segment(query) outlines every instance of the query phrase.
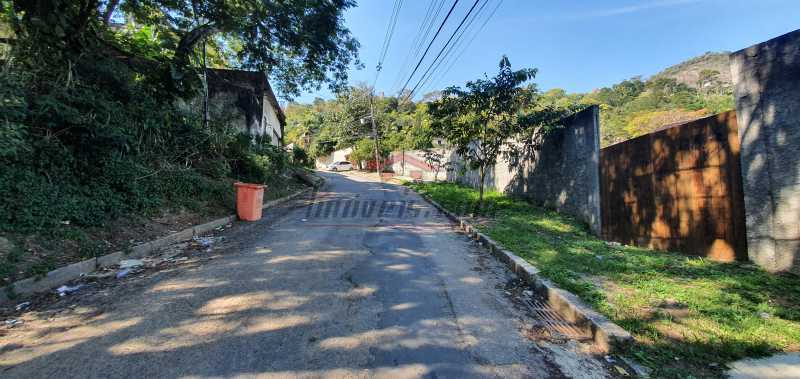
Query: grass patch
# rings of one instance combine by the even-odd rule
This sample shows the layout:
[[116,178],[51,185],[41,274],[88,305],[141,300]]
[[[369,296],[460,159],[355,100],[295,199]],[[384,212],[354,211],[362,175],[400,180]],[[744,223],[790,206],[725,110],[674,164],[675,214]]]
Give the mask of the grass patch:
[[[725,363],[746,357],[757,357],[779,352],[800,351],[800,278],[793,275],[772,275],[749,263],[720,263],[701,258],[628,246],[615,246],[593,236],[585,225],[569,217],[490,191],[485,196],[488,210],[477,225],[479,229],[541,270],[542,275],[575,294],[634,335],[637,342],[628,354],[652,368],[656,377],[722,377]],[[428,196],[455,213],[468,208],[477,201],[478,192],[473,189],[446,183],[408,183],[410,187]]]

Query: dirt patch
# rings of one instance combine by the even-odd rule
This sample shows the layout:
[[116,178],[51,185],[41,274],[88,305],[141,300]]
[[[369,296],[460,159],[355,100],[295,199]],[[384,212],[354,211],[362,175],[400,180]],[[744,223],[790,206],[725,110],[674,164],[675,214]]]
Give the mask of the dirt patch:
[[[166,236],[188,228],[230,215],[235,212],[235,205],[205,204],[196,210],[183,208],[173,209],[164,209],[157,214],[148,216],[138,215],[128,215],[112,221],[101,227],[82,227],[64,223],[55,229],[36,233],[5,233],[1,235],[11,241],[14,247],[12,251],[3,251],[0,255],[0,286],[5,286],[15,281],[38,275],[43,275],[54,269],[87,259],[120,251],[126,251],[139,244]],[[285,196],[304,187],[300,182],[292,180],[279,190],[266,192],[264,198],[265,202]]]
[[179,269],[190,269],[210,260],[221,258],[223,253],[232,245],[225,237],[220,236],[230,225],[216,229],[211,235],[196,238],[188,242],[180,242],[162,249],[159,254],[138,260],[129,260],[127,268],[117,265],[102,269],[65,284],[62,288],[72,289],[64,292],[57,289],[28,296],[23,300],[7,303],[0,307],[0,319],[4,321],[0,326],[0,336],[16,333],[23,333],[33,328],[32,322],[52,320],[56,316],[64,316],[77,317],[78,320],[95,317],[107,311],[106,305],[129,292],[139,290],[137,284],[153,276],[168,274]]
[[81,227],[65,224],[57,230],[51,230],[47,233],[19,234],[8,234],[9,239],[15,241],[18,252],[15,260],[8,257],[0,257],[4,263],[14,265],[14,270],[0,278],[0,286],[5,286],[14,281],[37,275],[42,275],[51,270],[83,260],[119,251],[125,251],[139,244],[165,236],[196,225],[229,215],[233,210],[220,207],[208,207],[201,212],[184,209],[165,210],[158,216],[150,218],[135,215],[118,219],[102,227]]

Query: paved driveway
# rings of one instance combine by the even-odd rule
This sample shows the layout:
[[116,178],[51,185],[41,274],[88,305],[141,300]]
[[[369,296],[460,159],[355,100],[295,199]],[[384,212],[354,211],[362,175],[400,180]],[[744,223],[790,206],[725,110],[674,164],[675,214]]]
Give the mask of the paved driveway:
[[236,225],[224,234],[225,240],[208,259],[145,274],[75,300],[63,299],[57,312],[32,312],[25,316],[26,323],[0,339],[0,376],[5,377],[379,377],[606,377],[605,367],[585,352],[586,346],[574,343],[550,344],[527,337],[534,320],[513,302],[504,287],[514,278],[489,255],[459,233],[419,197],[400,186],[372,181],[362,175],[325,173],[328,183],[321,192],[266,213],[262,222]]

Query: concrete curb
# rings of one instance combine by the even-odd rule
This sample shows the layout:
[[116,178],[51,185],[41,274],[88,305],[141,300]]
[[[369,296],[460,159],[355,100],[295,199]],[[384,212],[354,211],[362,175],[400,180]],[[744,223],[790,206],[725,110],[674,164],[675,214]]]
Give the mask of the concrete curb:
[[[195,236],[206,233],[237,220],[237,215],[231,215],[185,229],[158,239],[134,246],[128,253],[122,252],[116,252],[71,264],[51,271],[42,277],[31,277],[17,281],[8,286],[4,287],[0,291],[0,304],[9,301],[8,295],[12,292],[17,295],[28,295],[39,292],[47,291],[98,269],[118,264],[121,260],[135,258],[142,258],[156,251],[175,243],[190,240]],[[291,200],[312,191],[312,188],[306,188],[290,195],[265,203],[261,209],[266,209]]]
[[597,347],[607,353],[619,351],[634,341],[632,335],[587,305],[572,293],[559,288],[539,275],[539,270],[523,259],[482,233],[465,219],[458,216],[449,211],[425,194],[419,195],[454,222],[472,238],[487,247],[489,251],[510,268],[512,272],[518,275],[536,291],[546,297],[550,306],[567,320],[590,332]]

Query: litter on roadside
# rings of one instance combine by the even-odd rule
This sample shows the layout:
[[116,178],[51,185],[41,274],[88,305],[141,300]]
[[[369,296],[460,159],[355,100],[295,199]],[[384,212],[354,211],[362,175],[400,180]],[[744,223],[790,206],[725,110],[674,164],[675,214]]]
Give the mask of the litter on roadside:
[[86,285],[81,284],[77,284],[79,285],[71,286],[63,285],[57,288],[56,290],[60,297],[76,292]]
[[189,258],[185,256],[181,257],[173,257],[166,259],[165,258],[165,262],[173,263],[177,263],[187,261]]
[[131,270],[132,269],[127,268],[119,271],[115,274],[116,279],[121,279],[125,277],[130,274]]
[[128,260],[124,260],[120,261],[119,266],[120,269],[126,269],[138,267],[143,265],[143,261],[142,260],[134,259],[130,259]]
[[22,320],[16,319],[7,319],[9,320],[5,320],[6,327],[7,326],[12,328],[18,325],[20,325],[24,323]]
[[15,309],[18,311],[20,311],[26,309],[30,306],[31,303],[28,301],[24,302],[23,302],[16,305]]
[[619,374],[623,376],[630,376],[630,374],[623,368],[619,366],[615,365],[614,367]]
[[199,237],[195,236],[197,237],[193,237],[193,241],[205,248],[211,247],[216,241],[218,239],[215,237]]
[[99,272],[94,272],[86,275],[87,280],[88,279],[95,280],[100,280],[109,278],[114,275],[114,271],[97,271]]

